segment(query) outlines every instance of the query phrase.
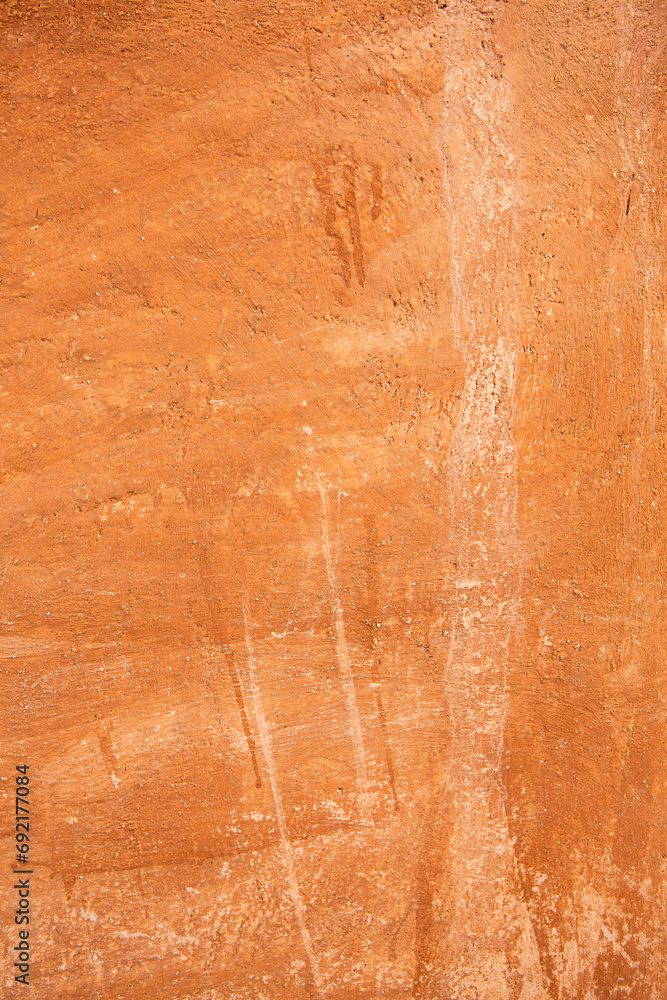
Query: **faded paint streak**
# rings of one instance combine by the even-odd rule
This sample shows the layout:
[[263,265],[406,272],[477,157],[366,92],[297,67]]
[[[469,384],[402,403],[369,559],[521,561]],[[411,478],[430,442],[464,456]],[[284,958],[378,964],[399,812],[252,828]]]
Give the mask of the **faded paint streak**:
[[107,724],[99,735],[100,750],[103,758],[107,774],[113,779],[118,768],[118,762],[113,747],[111,736],[111,725]]
[[[445,204],[450,221],[452,308],[451,318],[456,346],[464,358],[465,381],[447,463],[447,501],[451,511],[450,558],[456,568],[449,596],[451,640],[445,671],[445,696],[450,718],[450,762],[442,794],[447,804],[429,818],[428,862],[437,866],[433,885],[422,885],[417,926],[414,994],[418,997],[536,998],[545,996],[535,936],[521,890],[507,822],[501,764],[506,713],[506,674],[521,585],[521,560],[517,523],[517,451],[512,432],[514,401],[518,310],[515,284],[518,189],[512,138],[511,94],[498,69],[483,19],[467,4],[454,8],[452,34],[447,40],[446,107],[442,125],[441,150],[446,166]],[[437,847],[448,844],[447,856],[440,863]]]

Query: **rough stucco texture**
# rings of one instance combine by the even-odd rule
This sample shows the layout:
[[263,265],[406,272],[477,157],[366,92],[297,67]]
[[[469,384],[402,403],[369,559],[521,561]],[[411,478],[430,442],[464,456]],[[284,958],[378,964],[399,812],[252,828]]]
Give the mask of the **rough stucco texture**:
[[12,798],[15,763],[32,765],[32,996],[39,999],[350,1000],[663,1000],[667,995],[665,544],[667,321],[665,294],[667,4],[661,0],[385,2],[155,0],[88,2],[1,2],[1,603],[3,859],[2,987],[13,997]]

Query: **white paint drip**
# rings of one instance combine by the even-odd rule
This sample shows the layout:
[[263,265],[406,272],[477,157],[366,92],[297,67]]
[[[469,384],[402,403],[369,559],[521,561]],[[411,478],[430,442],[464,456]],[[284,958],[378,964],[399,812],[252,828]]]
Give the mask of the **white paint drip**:
[[304,947],[318,993],[323,996],[323,982],[309,932],[295,868],[293,850],[289,840],[275,762],[273,755],[270,736],[263,709],[259,684],[257,678],[256,664],[248,621],[248,609],[244,606],[245,638],[250,687],[260,742],[269,778],[283,851],[289,889]]
[[326,493],[318,476],[317,480],[322,502],[323,514],[323,541],[322,546],[330,589],[336,639],[337,656],[346,704],[353,749],[359,809],[362,822],[366,825],[373,825],[369,801],[367,771],[361,719],[359,713],[348,645],[346,638],[342,604],[339,597],[335,563],[329,529],[329,519]]

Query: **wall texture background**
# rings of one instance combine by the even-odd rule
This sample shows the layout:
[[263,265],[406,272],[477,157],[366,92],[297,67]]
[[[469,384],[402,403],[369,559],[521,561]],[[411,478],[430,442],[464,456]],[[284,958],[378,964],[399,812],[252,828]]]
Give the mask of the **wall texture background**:
[[260,2],[4,0],[0,5],[0,276],[2,803],[2,986],[13,997],[13,771],[25,759],[32,775],[32,997],[163,1000],[300,1000],[663,1000],[667,995],[665,544],[667,321],[665,294],[667,4],[662,0],[509,0]]

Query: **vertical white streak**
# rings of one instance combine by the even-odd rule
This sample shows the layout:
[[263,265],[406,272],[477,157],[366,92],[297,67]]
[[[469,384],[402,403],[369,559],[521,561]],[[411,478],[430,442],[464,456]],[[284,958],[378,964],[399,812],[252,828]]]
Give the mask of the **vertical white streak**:
[[346,705],[353,748],[359,809],[362,821],[366,825],[372,825],[369,802],[367,771],[362,729],[344,624],[343,609],[339,598],[335,564],[329,530],[329,521],[326,494],[318,477],[318,486],[321,496],[323,512],[323,551],[331,594],[332,609],[336,638],[337,655]]
[[435,941],[429,946],[433,970],[427,974],[429,995],[474,995],[483,1000],[509,995],[516,970],[533,998],[544,996],[538,951],[527,908],[522,897],[506,814],[502,770],[503,741],[507,707],[506,680],[512,636],[517,624],[521,582],[521,558],[517,513],[517,450],[513,432],[519,315],[516,283],[519,194],[511,90],[497,66],[484,21],[470,5],[452,7],[453,29],[447,45],[446,99],[440,146],[446,169],[445,200],[450,221],[453,336],[465,366],[463,393],[448,457],[447,490],[452,522],[450,544],[458,569],[452,592],[452,637],[444,676],[451,724],[451,753],[448,780],[453,825],[450,832],[450,881],[433,910]]
[[306,918],[295,869],[293,853],[286,826],[284,811],[272,749],[270,736],[263,709],[259,684],[257,679],[256,662],[248,622],[248,609],[244,606],[245,640],[251,693],[260,742],[269,778],[283,851],[289,889],[303,943],[309,962],[315,984],[319,994],[323,994],[323,983],[307,926]]

